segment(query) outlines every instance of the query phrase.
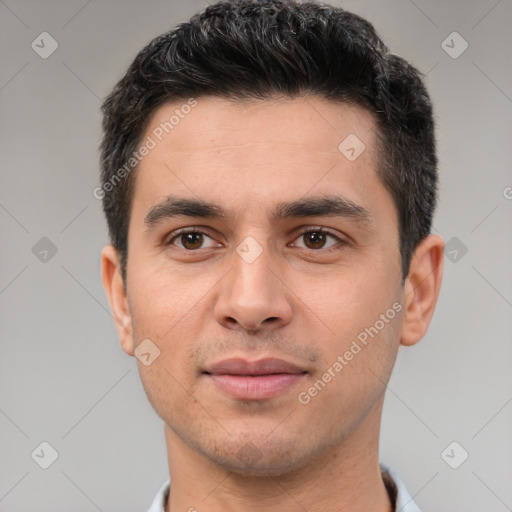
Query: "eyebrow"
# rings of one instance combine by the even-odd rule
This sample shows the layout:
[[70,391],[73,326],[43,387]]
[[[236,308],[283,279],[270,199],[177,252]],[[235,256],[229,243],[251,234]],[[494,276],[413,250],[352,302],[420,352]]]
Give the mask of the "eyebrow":
[[[320,197],[312,197],[289,202],[284,202],[277,205],[268,213],[269,222],[275,222],[291,218],[330,216],[344,217],[366,225],[371,223],[370,213],[365,208],[342,196],[324,196]],[[148,229],[152,229],[163,220],[181,216],[226,220],[229,216],[228,212],[222,207],[217,204],[198,199],[168,196],[161,202],[151,207],[144,219],[144,223]]]

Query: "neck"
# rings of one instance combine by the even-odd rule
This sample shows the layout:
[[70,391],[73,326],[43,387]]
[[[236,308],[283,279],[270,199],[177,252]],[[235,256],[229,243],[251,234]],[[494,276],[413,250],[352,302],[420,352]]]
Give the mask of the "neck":
[[277,476],[266,477],[235,474],[217,465],[186,444],[166,425],[165,431],[171,480],[171,487],[166,512],[173,512],[181,510],[192,511],[227,512],[243,510],[247,512],[267,511],[334,512],[345,510],[353,512],[393,512],[392,504],[381,476],[378,459],[380,422],[383,401],[380,401],[355,431],[317,458],[298,470]]

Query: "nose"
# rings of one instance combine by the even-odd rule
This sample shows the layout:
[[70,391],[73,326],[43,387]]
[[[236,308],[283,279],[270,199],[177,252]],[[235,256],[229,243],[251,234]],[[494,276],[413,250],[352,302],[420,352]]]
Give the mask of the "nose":
[[233,257],[234,261],[233,268],[221,282],[220,287],[214,309],[214,315],[217,322],[224,327],[232,329],[241,329],[254,332],[263,329],[276,329],[284,326],[290,322],[292,315],[292,308],[289,290],[278,275],[268,250],[264,250],[254,261],[246,260],[237,253]]

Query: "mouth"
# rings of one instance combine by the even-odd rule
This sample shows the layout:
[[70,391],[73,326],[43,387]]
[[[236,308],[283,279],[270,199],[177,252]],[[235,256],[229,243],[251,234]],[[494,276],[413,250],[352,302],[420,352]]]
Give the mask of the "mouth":
[[308,372],[304,369],[281,359],[269,358],[251,362],[241,358],[234,358],[221,361],[210,366],[203,373],[218,389],[232,398],[239,400],[266,400],[282,394],[288,391],[304,378]]

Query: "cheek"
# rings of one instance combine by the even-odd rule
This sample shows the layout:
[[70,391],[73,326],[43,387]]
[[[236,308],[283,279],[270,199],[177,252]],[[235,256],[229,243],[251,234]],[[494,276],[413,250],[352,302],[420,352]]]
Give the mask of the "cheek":
[[[168,424],[173,424],[173,419],[182,415],[186,419],[190,414],[190,403],[195,393],[197,369],[194,358],[194,344],[199,339],[202,328],[193,321],[192,317],[176,309],[173,314],[166,314],[159,308],[148,307],[145,314],[139,311],[138,321],[134,323],[134,334],[137,345],[147,338],[153,340],[160,352],[158,356],[149,366],[145,366],[141,361],[137,361],[140,378],[145,392],[151,405],[160,417]],[[172,308],[173,303],[164,302]]]
[[176,274],[172,275],[166,272],[139,273],[131,290],[130,298],[133,326],[134,340],[136,347],[146,339],[150,339],[158,348],[160,352],[158,358],[148,367],[137,361],[141,381],[150,402],[158,414],[163,415],[166,411],[175,410],[191,399],[188,393],[193,392],[197,370],[194,360],[194,350],[198,340],[204,339],[206,315],[199,313],[203,303],[200,299],[208,292],[199,287],[199,283],[191,284],[190,279]]
[[[342,410],[347,410],[353,407],[357,409],[374,400],[383,390],[392,370],[399,344],[402,319],[402,305],[400,301],[400,288],[395,282],[391,273],[374,269],[374,272],[363,272],[358,276],[353,272],[347,280],[340,277],[331,279],[325,287],[310,288],[315,293],[310,293],[306,302],[308,307],[326,328],[322,330],[324,337],[323,341],[312,334],[322,352],[322,363],[310,383],[317,383],[318,394],[324,397],[316,402],[323,402],[322,407],[339,407],[343,404]],[[321,325],[312,315],[315,325]]]
[[[132,287],[129,291],[131,308],[134,325],[138,330],[139,337],[154,339],[163,343],[178,336],[185,327],[195,326],[199,329],[202,316],[198,317],[196,311],[201,308],[201,301],[215,283],[207,276],[200,280],[185,276],[175,270],[155,269],[154,271],[132,272],[136,276]],[[195,321],[191,322],[193,316]]]
[[[373,265],[370,271],[367,267],[342,269],[338,272],[312,280],[302,280],[299,275],[294,282],[294,291],[304,304],[299,306],[306,314],[309,309],[308,316],[316,317],[317,323],[322,323],[328,335],[333,341],[325,347],[337,350],[343,349],[347,341],[354,339],[367,328],[372,327],[377,321],[379,330],[383,330],[380,321],[381,315],[385,316],[386,331],[393,320],[397,315],[393,305],[400,299],[400,288],[397,284],[398,280],[395,273],[387,271],[383,268],[379,269],[377,265]],[[386,317],[386,311],[392,309]]]
[[[334,437],[338,435],[341,425],[346,436],[363,421],[375,405],[383,396],[396,359],[401,318],[396,314],[393,319],[388,319],[388,323],[383,325],[375,321],[371,324],[359,319],[360,328],[352,318],[350,324],[341,321],[336,325],[337,335],[332,337],[324,352],[324,362],[311,377],[306,386],[300,389],[297,398],[311,422],[311,428],[316,422],[318,429],[329,429]],[[327,416],[330,418],[328,423],[318,420]]]

